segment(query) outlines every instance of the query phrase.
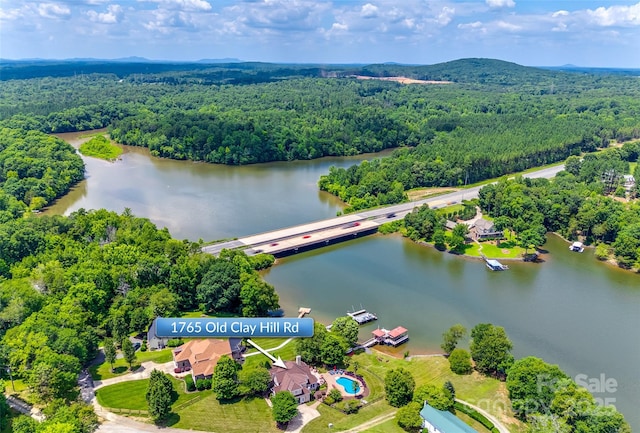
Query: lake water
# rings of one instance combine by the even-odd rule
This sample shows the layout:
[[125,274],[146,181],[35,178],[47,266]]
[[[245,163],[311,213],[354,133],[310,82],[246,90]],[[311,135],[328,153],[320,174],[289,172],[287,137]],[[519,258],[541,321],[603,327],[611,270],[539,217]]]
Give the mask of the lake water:
[[[640,431],[640,300],[640,275],[629,273],[596,261],[590,249],[581,254],[569,252],[567,243],[555,236],[549,236],[544,264],[509,262],[509,271],[492,273],[479,261],[442,253],[395,236],[375,235],[279,260],[276,266],[264,273],[265,279],[275,286],[288,315],[293,315],[300,306],[312,307],[312,317],[327,323],[351,309],[363,307],[379,315],[379,320],[363,327],[361,335],[365,339],[376,326],[390,328],[400,325],[409,329],[410,342],[395,351],[400,354],[408,350],[412,354],[438,352],[442,333],[453,324],[462,323],[469,329],[478,323],[489,322],[504,327],[513,342],[515,357],[534,355],[556,364],[572,376],[581,375],[582,380],[614,379],[617,383],[616,391],[594,395],[612,402],[625,414],[635,431]],[[87,179],[49,209],[49,213],[67,214],[80,208],[105,208],[119,212],[128,207],[137,215],[147,217],[159,225],[168,227],[174,237],[209,240],[243,236],[334,216],[343,204],[334,197],[317,190],[317,179],[333,165],[346,167],[364,158],[329,158],[312,161],[233,167],[152,158],[145,149],[126,147],[122,159],[112,163],[86,157]],[[64,138],[77,144],[78,134],[61,134]]]

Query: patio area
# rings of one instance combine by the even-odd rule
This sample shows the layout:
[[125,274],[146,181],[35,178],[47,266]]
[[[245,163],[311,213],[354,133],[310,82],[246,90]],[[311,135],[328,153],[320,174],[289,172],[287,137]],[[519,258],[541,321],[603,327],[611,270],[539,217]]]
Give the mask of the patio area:
[[327,392],[335,388],[339,390],[343,397],[348,398],[357,398],[359,399],[368,396],[369,391],[363,378],[351,372],[340,370],[331,370],[321,375],[327,384]]

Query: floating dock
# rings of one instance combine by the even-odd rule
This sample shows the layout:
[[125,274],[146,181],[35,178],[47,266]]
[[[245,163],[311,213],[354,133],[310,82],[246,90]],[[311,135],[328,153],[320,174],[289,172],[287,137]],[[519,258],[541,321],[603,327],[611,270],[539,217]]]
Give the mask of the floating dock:
[[375,314],[368,312],[364,309],[351,312],[347,312],[347,315],[352,318],[360,325],[374,321],[378,319],[378,318]]

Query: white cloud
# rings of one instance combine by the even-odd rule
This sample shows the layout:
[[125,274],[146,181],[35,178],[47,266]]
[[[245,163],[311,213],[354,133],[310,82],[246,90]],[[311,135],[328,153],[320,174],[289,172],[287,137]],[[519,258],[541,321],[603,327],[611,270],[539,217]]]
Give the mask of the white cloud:
[[191,14],[181,11],[172,11],[164,9],[153,10],[154,19],[147,22],[143,25],[146,29],[164,34],[168,34],[177,29],[191,30],[192,31],[198,28]]
[[495,21],[495,25],[498,29],[502,29],[511,32],[516,32],[522,30],[523,28],[522,26],[518,25],[508,22],[500,20],[496,22]]
[[109,5],[106,13],[99,13],[95,11],[91,10],[87,12],[87,15],[92,22],[96,22],[106,24],[115,24],[121,21],[124,15],[121,5],[114,4],[116,5]]
[[458,24],[458,26],[457,27],[461,29],[478,29],[483,27],[483,23],[479,21],[474,21],[476,22],[468,23],[464,23]]
[[504,7],[512,8],[515,6],[515,2],[512,0],[485,0],[486,4],[491,8],[506,8]]
[[67,6],[55,3],[39,3],[36,9],[38,13],[41,17],[50,18],[66,18],[71,15],[71,11]]
[[438,15],[436,19],[438,23],[442,26],[445,26],[450,23],[452,19],[455,14],[455,8],[448,7],[444,6]]
[[330,4],[308,0],[266,0],[262,1],[239,3],[233,6],[223,9],[220,14],[222,20],[236,23],[237,28],[246,34],[282,33],[289,31],[307,31],[314,32],[321,26],[322,14],[330,9]]
[[590,17],[591,21],[597,25],[605,27],[616,26],[640,26],[640,3],[629,6],[621,6],[617,5],[606,8],[604,7],[600,7],[594,10],[587,9],[586,13]]
[[204,0],[138,0],[141,1],[147,1],[155,3],[159,3],[162,8],[167,9],[172,9],[186,11],[208,11],[212,9],[211,4]]
[[364,18],[374,18],[378,16],[378,7],[369,3],[366,4],[362,6],[360,15]]
[[10,21],[14,21],[21,18],[23,15],[23,11],[20,9],[6,9],[0,8],[0,20]]

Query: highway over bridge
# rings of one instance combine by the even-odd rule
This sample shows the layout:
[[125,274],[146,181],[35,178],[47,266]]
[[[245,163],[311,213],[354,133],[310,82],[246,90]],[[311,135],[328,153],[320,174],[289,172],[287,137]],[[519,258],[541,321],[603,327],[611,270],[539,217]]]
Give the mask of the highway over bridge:
[[[432,208],[439,208],[478,197],[478,193],[482,186],[477,186],[429,198],[350,214],[245,237],[239,239],[212,244],[201,248],[204,252],[217,255],[224,249],[242,249],[249,255],[265,253],[279,257],[321,247],[376,232],[381,224],[400,219],[417,207],[427,204]],[[560,171],[564,169],[564,164],[543,169],[522,175],[529,178],[552,178]]]

